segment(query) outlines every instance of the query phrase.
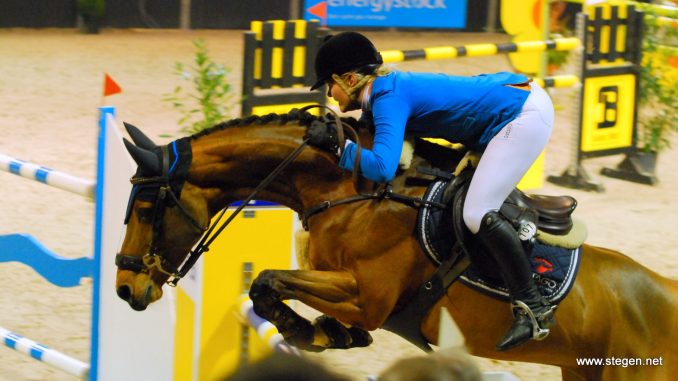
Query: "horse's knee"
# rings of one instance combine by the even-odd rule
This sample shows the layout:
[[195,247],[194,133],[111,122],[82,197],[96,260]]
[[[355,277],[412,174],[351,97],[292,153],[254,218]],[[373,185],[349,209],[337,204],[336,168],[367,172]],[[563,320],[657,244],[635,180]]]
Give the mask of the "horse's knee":
[[280,302],[280,295],[275,291],[271,285],[273,276],[272,271],[268,270],[264,270],[255,278],[250,287],[249,296],[253,303],[254,312],[260,316],[267,318],[268,316],[268,312],[272,310],[276,303]]
[[249,295],[252,300],[259,298],[263,296],[270,296],[276,294],[273,289],[272,285],[273,273],[271,270],[264,270],[255,278],[250,286]]

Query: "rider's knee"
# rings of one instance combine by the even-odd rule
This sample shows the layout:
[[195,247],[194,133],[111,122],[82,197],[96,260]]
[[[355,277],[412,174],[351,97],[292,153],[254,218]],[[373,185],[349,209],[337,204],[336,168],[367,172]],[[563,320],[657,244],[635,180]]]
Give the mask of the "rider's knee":
[[465,205],[462,214],[464,222],[467,228],[474,234],[478,233],[483,216],[491,210],[483,208],[477,208],[469,205]]

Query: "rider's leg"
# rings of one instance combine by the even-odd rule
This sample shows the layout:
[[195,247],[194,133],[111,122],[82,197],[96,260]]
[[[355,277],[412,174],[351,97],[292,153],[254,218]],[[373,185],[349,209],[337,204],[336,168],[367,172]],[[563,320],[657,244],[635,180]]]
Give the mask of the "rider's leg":
[[[464,211],[464,221],[471,232],[477,235],[486,250],[497,262],[503,278],[511,294],[514,307],[514,323],[506,335],[497,345],[497,350],[506,350],[528,341],[539,333],[539,329],[532,324],[537,321],[542,329],[549,325],[553,312],[547,301],[542,298],[534,282],[528,261],[516,231],[508,221],[498,212],[499,208],[545,147],[551,132],[553,123],[553,107],[549,98],[545,91],[533,83],[532,89],[520,115],[506,126],[491,140],[480,161],[471,182],[465,202]],[[542,331],[542,335],[549,333]]]
[[533,338],[542,339],[548,335],[548,328],[554,323],[553,316],[554,309],[546,299],[542,297],[532,277],[531,268],[520,241],[513,226],[498,212],[490,211],[485,215],[478,234],[484,248],[492,255],[496,262],[511,295],[514,320],[511,328],[497,344],[497,350],[506,350],[517,346]]

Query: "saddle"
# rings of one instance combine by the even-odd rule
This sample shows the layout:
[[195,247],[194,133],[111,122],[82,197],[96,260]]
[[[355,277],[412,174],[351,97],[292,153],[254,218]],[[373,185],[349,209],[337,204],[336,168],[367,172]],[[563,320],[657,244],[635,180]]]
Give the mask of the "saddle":
[[531,210],[535,212],[537,216],[535,223],[539,229],[548,233],[556,235],[564,235],[570,232],[573,226],[573,223],[571,215],[577,205],[577,200],[570,196],[529,195],[516,188],[511,193],[500,210],[503,215],[510,219],[514,216],[518,216],[523,210]]
[[[421,245],[434,262],[440,263],[450,255],[450,248],[457,243],[468,246],[472,241],[471,235],[465,227],[462,217],[463,203],[474,170],[465,170],[457,177],[441,170],[419,167],[418,172],[435,178],[427,189],[423,199],[439,205],[447,205],[447,208],[422,208],[419,213],[417,230]],[[532,243],[537,230],[557,236],[565,236],[571,231],[574,224],[571,216],[577,205],[576,200],[570,196],[529,195],[516,188],[507,198],[499,210],[513,225],[526,245]],[[454,232],[449,231],[454,226]]]
[[[510,294],[495,270],[496,266],[490,263],[463,222],[462,215],[463,205],[473,171],[469,169],[464,171],[456,178],[448,172],[433,168],[420,168],[416,171],[433,177],[423,197],[417,218],[416,235],[422,249],[431,260],[438,265],[436,272],[417,291],[413,297],[403,309],[390,315],[382,327],[399,335],[425,351],[432,350],[418,329],[426,313],[456,279],[475,290],[508,302]],[[529,254],[536,282],[541,291],[553,304],[565,297],[573,285],[580,261],[580,248],[562,248],[543,244],[534,239],[538,229],[555,236],[567,234],[574,225],[571,216],[577,204],[575,199],[569,196],[554,196],[529,195],[515,188],[499,210],[516,228]]]

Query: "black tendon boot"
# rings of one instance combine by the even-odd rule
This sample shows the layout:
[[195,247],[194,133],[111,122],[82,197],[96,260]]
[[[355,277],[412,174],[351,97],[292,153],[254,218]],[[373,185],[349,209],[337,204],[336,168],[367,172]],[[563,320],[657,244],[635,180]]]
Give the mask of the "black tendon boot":
[[522,245],[513,226],[500,214],[495,211],[490,211],[483,218],[478,235],[483,246],[496,262],[511,295],[512,307],[514,318],[513,325],[503,338],[496,344],[496,350],[501,351],[511,349],[532,339],[541,340],[549,334],[549,327],[555,323],[554,314],[555,306],[551,306],[549,302],[540,294],[533,279],[530,266]]

